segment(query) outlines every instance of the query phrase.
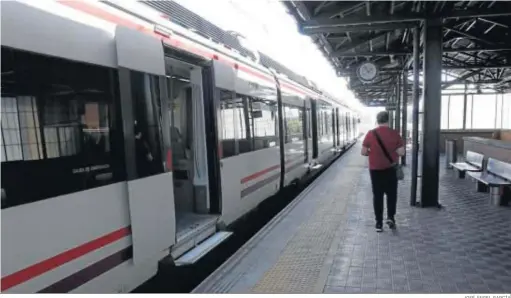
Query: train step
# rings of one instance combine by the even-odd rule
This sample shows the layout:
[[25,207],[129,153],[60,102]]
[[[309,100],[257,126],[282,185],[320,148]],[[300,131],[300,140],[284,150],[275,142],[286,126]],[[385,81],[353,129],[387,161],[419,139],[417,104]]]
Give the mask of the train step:
[[198,245],[197,246],[180,257],[175,261],[175,266],[181,266],[190,265],[195,263],[209,252],[227,239],[232,235],[233,232],[221,231],[216,233]]
[[321,164],[316,164],[312,166],[311,165],[310,169],[315,170],[317,170],[323,167],[323,165]]
[[174,260],[177,259],[216,233],[217,229],[216,225],[218,216],[214,215],[201,215],[192,213],[190,214],[181,214],[178,219],[177,224],[177,240],[171,251],[171,255]]

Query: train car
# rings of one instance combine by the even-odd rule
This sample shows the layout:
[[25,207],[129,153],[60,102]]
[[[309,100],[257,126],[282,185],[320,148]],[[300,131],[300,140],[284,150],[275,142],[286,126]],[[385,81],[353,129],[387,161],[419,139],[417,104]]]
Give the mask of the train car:
[[177,266],[192,264],[231,235],[227,228],[265,200],[299,179],[312,169],[334,157],[356,139],[357,115],[339,100],[310,86],[303,85],[282,74],[162,17],[161,12],[142,3],[127,1],[7,1],[2,4],[2,27],[1,178],[2,270],[1,291],[18,293],[49,292],[102,293],[130,292],[156,274],[159,262],[172,262]]

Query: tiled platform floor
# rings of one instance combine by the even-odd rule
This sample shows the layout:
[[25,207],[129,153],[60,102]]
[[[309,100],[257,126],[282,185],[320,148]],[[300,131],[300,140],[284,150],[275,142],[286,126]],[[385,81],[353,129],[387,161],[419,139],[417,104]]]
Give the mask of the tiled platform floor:
[[409,206],[410,186],[409,174],[406,181],[400,182],[397,220],[398,228],[394,231],[385,229],[383,233],[375,233],[369,177],[365,158],[359,155],[358,145],[335,163],[318,180],[315,186],[294,202],[202,284],[194,292],[281,293],[449,293],[511,293],[511,208],[490,205],[487,194],[477,193],[473,182],[469,180],[460,180],[449,170],[441,169],[440,199],[443,209],[423,209]]

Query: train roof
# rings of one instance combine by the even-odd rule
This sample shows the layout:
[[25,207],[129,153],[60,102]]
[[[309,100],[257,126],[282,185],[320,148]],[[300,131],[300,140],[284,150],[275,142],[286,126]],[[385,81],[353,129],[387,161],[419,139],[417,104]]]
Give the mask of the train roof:
[[[106,23],[130,26],[151,34],[158,33],[158,29],[169,31],[171,36],[179,38],[164,42],[172,46],[184,42],[202,52],[207,51],[208,55],[200,55],[208,58],[221,56],[215,53],[226,55],[223,59],[237,67],[239,61],[247,65],[242,68],[251,67],[271,77],[271,72],[275,73],[285,88],[293,90],[301,90],[300,92],[314,99],[320,99],[343,106],[354,111],[344,100],[333,96],[321,90],[312,82],[305,77],[297,74],[263,53],[254,52],[242,46],[236,36],[221,29],[203,18],[172,1],[155,2],[149,1],[141,3],[126,1],[109,1],[100,2],[76,2],[16,1],[6,6],[2,13],[2,19],[7,18],[5,29],[11,26],[23,28],[17,33],[7,33],[6,40],[2,39],[2,45],[9,45],[14,43],[16,48],[21,43],[20,48],[71,59],[78,54],[81,61],[94,61],[103,59],[100,64],[110,66],[115,64],[115,57],[111,57],[109,48],[113,46],[107,39],[114,38],[115,26]],[[84,37],[83,33],[87,31],[86,26],[90,26],[92,31],[85,35],[88,39],[92,38],[89,43],[81,43],[71,55],[65,48],[58,50],[59,46],[49,40],[73,38],[78,38],[70,30]],[[29,15],[34,15],[32,19],[41,21],[40,26],[34,26],[22,21],[18,14]],[[38,35],[37,41],[29,42],[23,42],[22,35]],[[69,30],[60,30],[48,29],[59,22]],[[50,14],[46,14],[32,10],[27,10],[25,4],[40,9]],[[80,14],[73,10],[78,6],[83,6]],[[106,30],[105,34],[91,32],[99,29]],[[75,25],[68,23],[66,19],[80,22]],[[99,24],[90,15],[99,18]],[[94,40],[98,38],[103,38],[102,42]],[[55,15],[55,21],[51,18],[51,14]],[[56,36],[49,36],[47,31]],[[24,5],[13,5],[17,2]],[[186,45],[184,50],[189,51]],[[91,47],[98,49],[92,51]]]
[[193,12],[173,1],[140,1],[145,5],[150,7],[165,15],[170,20],[174,23],[215,42],[223,45],[227,48],[235,51],[241,55],[265,67],[273,70],[279,74],[283,75],[295,82],[318,93],[329,100],[339,103],[349,108],[349,107],[342,99],[338,99],[317,87],[317,84],[303,76],[296,73],[264,53],[260,52],[257,53],[258,57],[251,50],[247,49],[241,44],[236,36],[237,32],[229,32],[224,30]]

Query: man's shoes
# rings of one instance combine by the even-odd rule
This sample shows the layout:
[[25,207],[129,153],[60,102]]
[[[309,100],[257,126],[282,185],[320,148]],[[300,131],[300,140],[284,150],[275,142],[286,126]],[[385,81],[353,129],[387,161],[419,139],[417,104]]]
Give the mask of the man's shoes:
[[376,232],[381,232],[383,231],[383,227],[382,223],[377,223],[376,226]]
[[386,222],[390,229],[396,229],[396,224],[394,219],[392,218],[389,219],[388,218]]

